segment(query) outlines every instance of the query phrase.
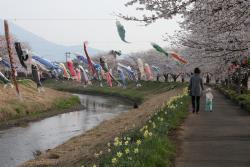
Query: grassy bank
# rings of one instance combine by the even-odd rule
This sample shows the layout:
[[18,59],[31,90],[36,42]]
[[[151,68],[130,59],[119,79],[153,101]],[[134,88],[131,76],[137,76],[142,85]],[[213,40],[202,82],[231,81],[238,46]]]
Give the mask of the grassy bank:
[[72,81],[64,81],[48,80],[44,83],[46,87],[52,88],[60,91],[64,91],[83,94],[97,94],[115,96],[126,98],[127,98],[138,103],[140,103],[150,95],[162,93],[167,91],[178,87],[183,86],[183,84],[179,83],[174,83],[154,82],[141,82],[142,86],[142,87],[137,88],[134,84],[135,83],[129,83],[129,84],[126,90],[120,87],[111,87],[113,88],[105,87],[101,87],[94,85],[86,87],[83,86],[83,84]]
[[80,105],[80,100],[77,96],[73,96],[70,94],[61,92],[46,88],[44,92],[38,93],[36,89],[36,84],[30,80],[19,80],[19,85],[21,96],[19,97],[15,94],[15,89],[5,89],[2,87],[0,87],[1,94],[0,101],[0,128],[8,126],[13,126],[21,121],[22,122],[36,120],[39,118],[57,114],[55,113],[61,113],[69,109]]
[[61,110],[70,109],[72,107],[80,104],[80,100],[78,96],[71,96],[67,98],[57,99],[54,103],[54,104],[51,109],[54,110]]
[[228,98],[232,100],[234,102],[238,104],[247,111],[250,112],[250,92],[242,93],[244,94],[239,94],[235,91],[224,86],[220,85],[216,85],[215,87]]
[[[116,117],[102,123],[96,127],[79,136],[73,138],[61,145],[45,152],[34,160],[29,161],[23,164],[22,167],[48,166],[53,167],[63,166],[68,167],[80,167],[84,164],[92,167],[94,163],[98,166],[103,164],[103,166],[110,165],[115,154],[116,154],[115,149],[119,150],[119,147],[114,147],[107,148],[107,143],[113,141],[116,136],[119,136],[119,140],[125,137],[130,137],[130,152],[132,153],[135,148],[137,140],[141,140],[140,146],[145,145],[145,147],[138,147],[138,155],[137,162],[145,154],[144,159],[150,158],[147,154],[153,151],[155,156],[160,156],[164,164],[168,164],[174,157],[175,151],[174,144],[169,140],[172,135],[168,136],[177,126],[185,116],[184,109],[188,108],[182,105],[186,104],[183,98],[183,102],[175,100],[166,106],[166,103],[173,97],[179,95],[183,95],[183,85],[179,83],[167,83],[145,82],[141,88],[137,88],[131,85],[129,85],[143,102],[138,108],[123,113]],[[85,89],[88,89],[90,94],[94,94],[99,88],[94,86],[89,88],[85,88],[80,84],[73,82],[64,82],[62,83],[53,81],[50,87],[62,87],[62,84],[66,85],[62,91],[76,91],[76,93],[86,93]],[[114,96],[125,97],[127,96],[129,99],[133,99],[133,91],[129,97],[126,93],[126,96],[119,94],[131,90],[114,87],[114,88],[103,87],[107,92],[112,91]],[[145,129],[143,133],[139,130],[146,125],[148,125],[148,136],[144,138]],[[99,158],[95,158],[95,153],[100,153],[100,150],[102,154]],[[153,125],[149,126],[154,120],[156,128],[152,129]],[[149,147],[145,144],[150,142],[153,147]],[[158,150],[160,146],[164,153]],[[106,93],[97,92],[97,93],[102,95]],[[107,151],[111,149],[113,154]],[[155,150],[149,150],[154,148],[158,148]],[[146,149],[141,153],[141,149]],[[168,158],[168,160],[163,160],[164,158]],[[128,164],[133,167],[132,163]],[[179,105],[171,105],[175,103]],[[56,159],[50,157],[57,157]],[[145,150],[148,148],[148,152]]]
[[176,151],[174,143],[170,138],[170,134],[179,126],[182,121],[187,115],[187,111],[189,103],[188,101],[189,97],[185,94],[186,95],[173,97],[165,106],[164,108],[160,109],[153,114],[144,126],[140,128],[136,128],[124,133],[108,143],[104,149],[105,150],[100,150],[95,153],[95,159],[91,162],[86,163],[82,162],[84,167],[92,166],[107,167],[170,167],[175,156]]

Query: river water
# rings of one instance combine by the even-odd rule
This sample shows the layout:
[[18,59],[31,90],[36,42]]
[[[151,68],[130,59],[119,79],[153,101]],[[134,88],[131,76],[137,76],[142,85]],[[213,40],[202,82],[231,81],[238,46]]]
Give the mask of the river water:
[[0,167],[14,167],[21,164],[26,161],[34,158],[34,153],[38,151],[44,151],[48,149],[51,149],[63,143],[73,137],[82,134],[100,124],[102,121],[110,119],[114,117],[122,112],[128,111],[131,107],[128,103],[116,98],[103,96],[79,95],[82,105],[86,106],[86,109],[78,111],[62,114],[55,116],[36,122],[30,123],[25,127],[17,127],[1,131],[0,132]]

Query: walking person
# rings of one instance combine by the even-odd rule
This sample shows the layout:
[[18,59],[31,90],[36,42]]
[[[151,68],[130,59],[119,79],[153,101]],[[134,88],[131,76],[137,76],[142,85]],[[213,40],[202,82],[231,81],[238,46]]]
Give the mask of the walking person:
[[206,101],[205,105],[206,103],[205,107],[205,111],[210,112],[212,112],[213,108],[212,105],[213,107],[213,97],[214,99],[211,88],[207,88],[206,91]]
[[200,98],[202,94],[202,92],[204,89],[202,77],[200,75],[201,72],[199,68],[195,68],[194,71],[194,75],[191,76],[189,86],[189,93],[192,98],[192,110],[193,108],[192,112],[198,114],[200,107]]

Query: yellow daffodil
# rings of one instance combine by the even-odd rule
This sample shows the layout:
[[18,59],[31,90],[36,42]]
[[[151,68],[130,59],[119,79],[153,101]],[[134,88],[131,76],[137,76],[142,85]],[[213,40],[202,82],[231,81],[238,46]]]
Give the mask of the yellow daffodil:
[[130,152],[130,151],[127,147],[125,150],[126,155],[127,154],[131,153]]
[[152,132],[149,132],[148,136],[149,135],[151,137],[153,135]]
[[112,160],[112,164],[116,164],[118,162],[117,159],[118,158],[113,157],[115,158],[112,158],[111,162]]
[[136,143],[138,146],[141,145],[141,140],[137,140]]
[[148,136],[149,131],[147,130],[145,130],[144,135],[145,138],[149,137]]
[[125,141],[124,145],[127,146],[129,143],[129,141]]
[[93,167],[97,167],[94,163]]
[[119,141],[115,141],[114,144],[114,146],[118,146],[119,145]]
[[148,129],[148,126],[146,125],[144,126],[140,129],[141,132]]
[[107,143],[107,146],[110,147],[112,145],[109,143]]
[[120,158],[122,157],[123,153],[119,152],[117,152],[117,157]]
[[135,147],[134,152],[136,155],[139,151],[139,149],[137,148],[136,149]]

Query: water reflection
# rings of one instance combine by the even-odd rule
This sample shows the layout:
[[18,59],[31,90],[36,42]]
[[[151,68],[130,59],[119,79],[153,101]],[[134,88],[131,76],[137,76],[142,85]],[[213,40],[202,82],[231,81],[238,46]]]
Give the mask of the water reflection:
[[20,127],[8,129],[9,130],[0,131],[0,161],[1,167],[13,167],[33,158],[33,153],[38,150],[43,151],[53,148],[61,144],[74,136],[81,134],[90,129],[96,126],[105,120],[109,119],[122,112],[127,111],[130,107],[125,103],[115,98],[94,96],[86,95],[79,95],[81,102],[86,108],[85,110],[79,111],[63,114],[42,120],[42,121],[31,123],[26,127]]

